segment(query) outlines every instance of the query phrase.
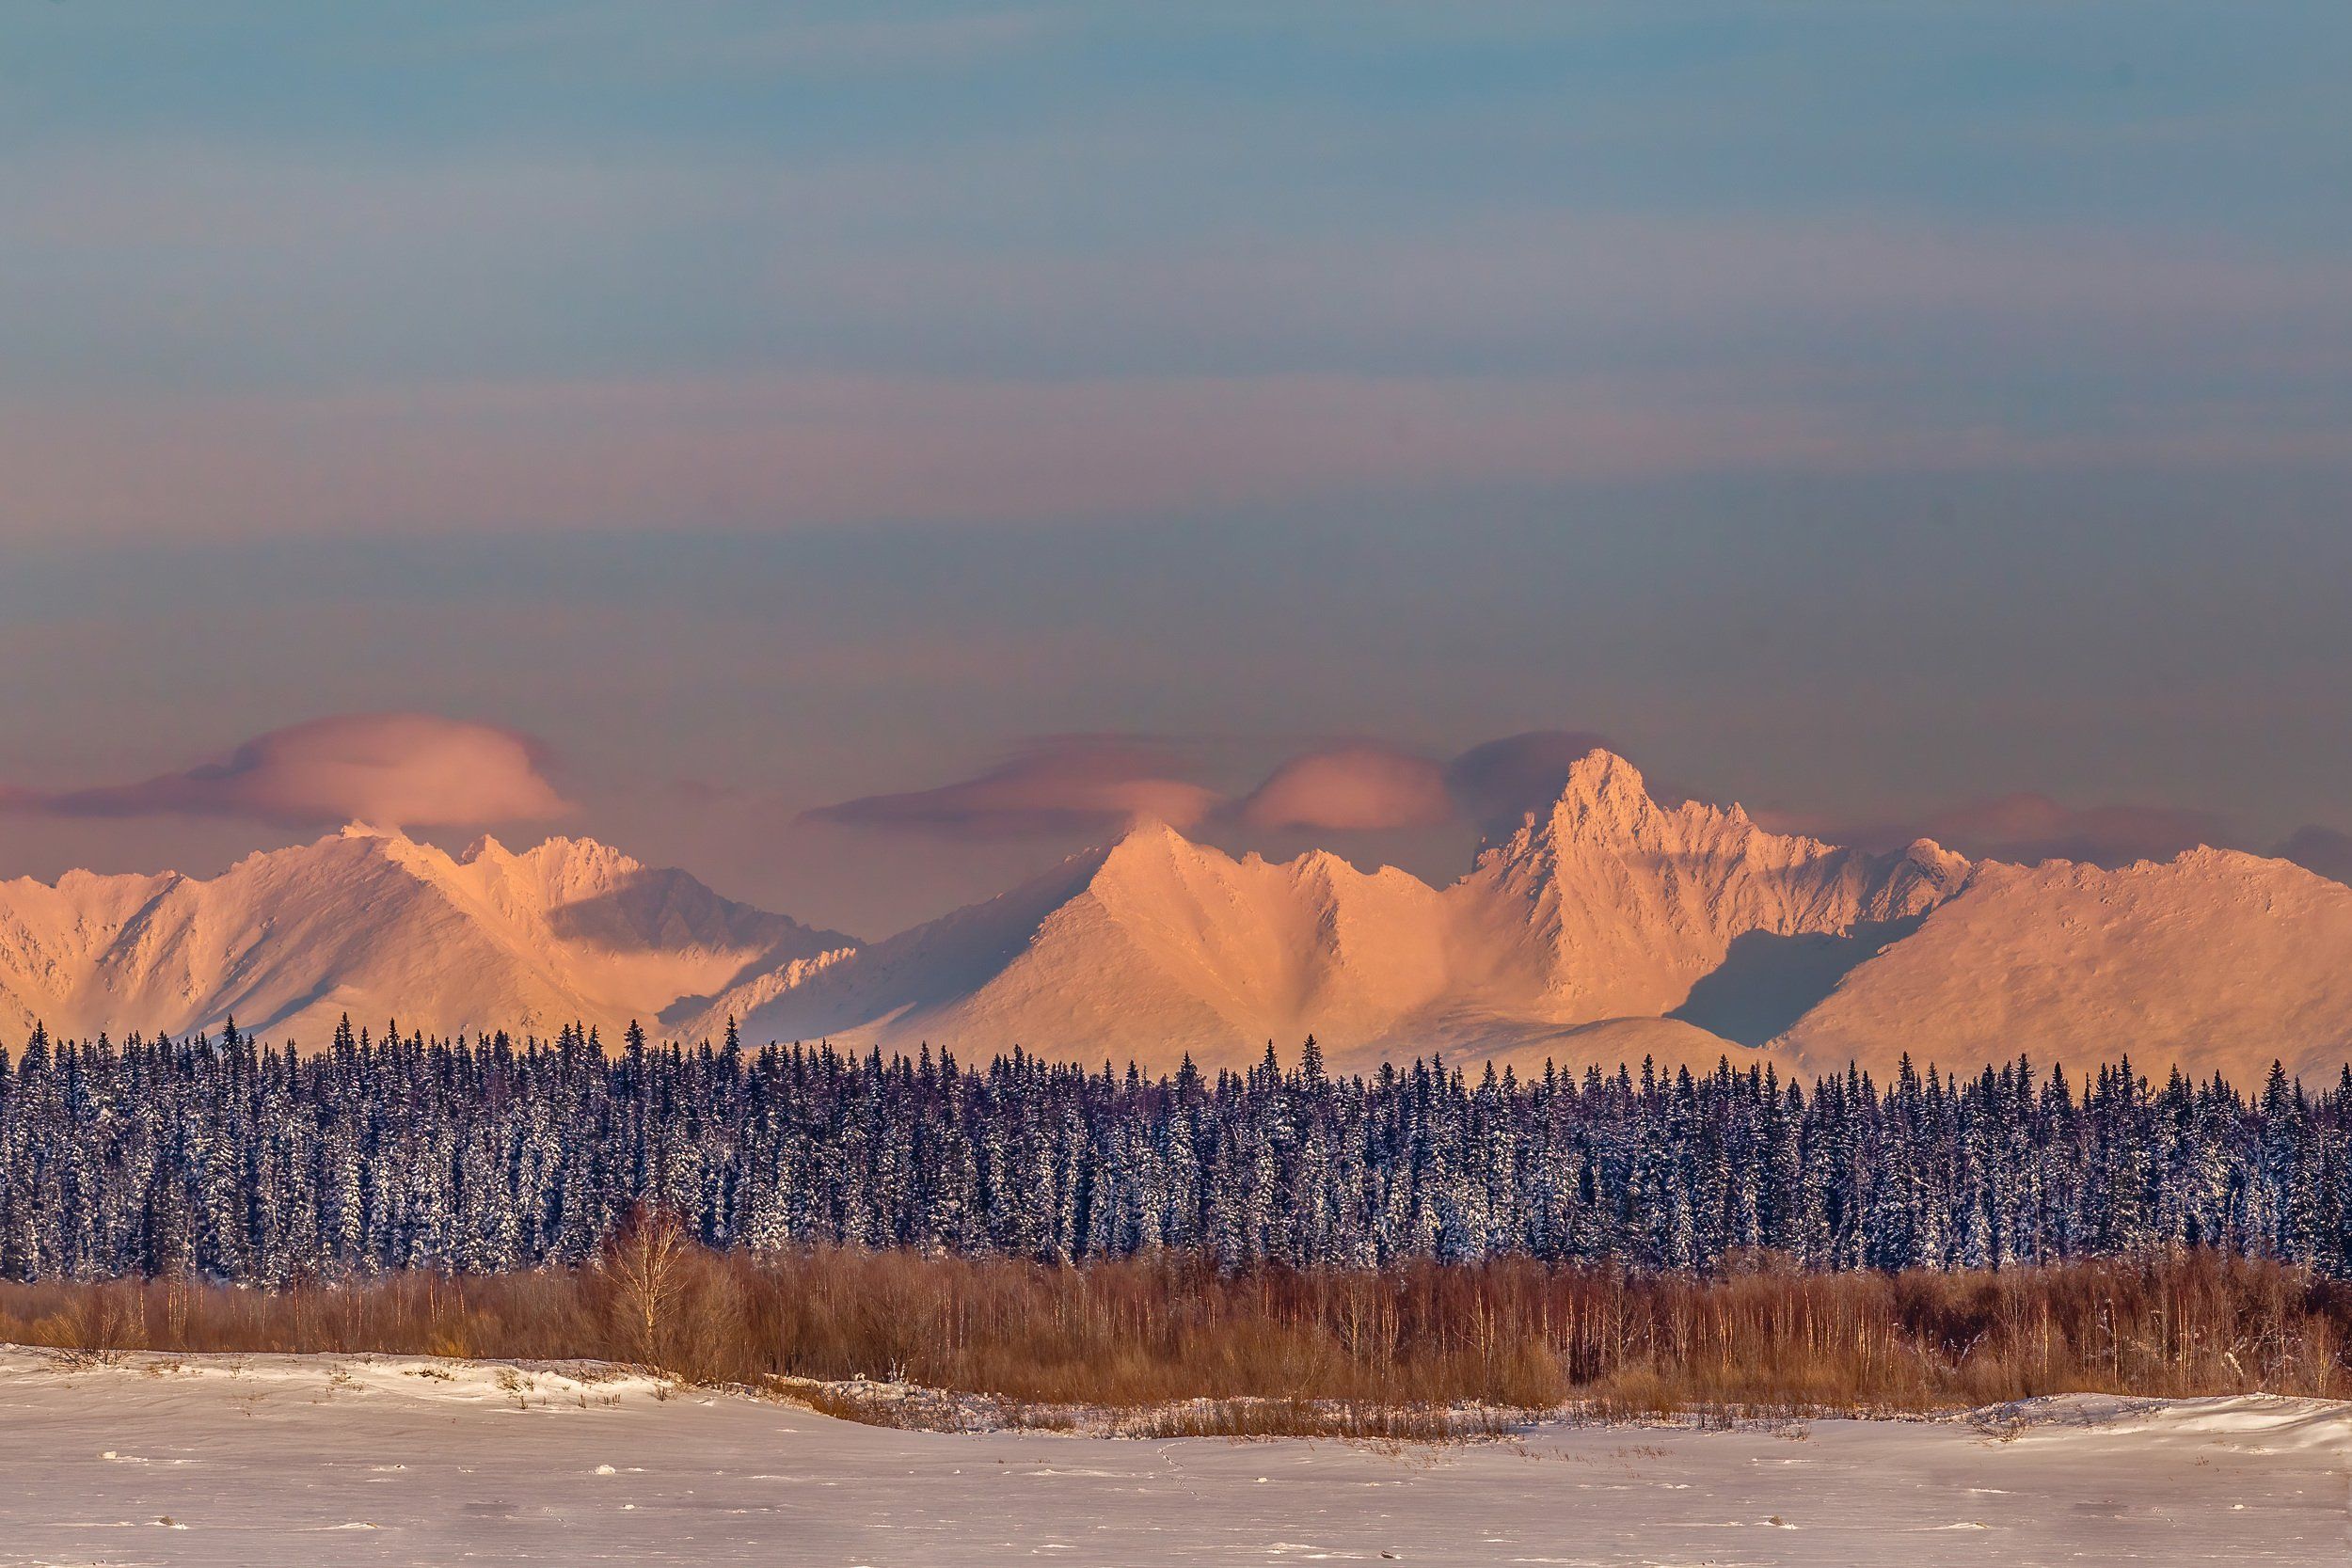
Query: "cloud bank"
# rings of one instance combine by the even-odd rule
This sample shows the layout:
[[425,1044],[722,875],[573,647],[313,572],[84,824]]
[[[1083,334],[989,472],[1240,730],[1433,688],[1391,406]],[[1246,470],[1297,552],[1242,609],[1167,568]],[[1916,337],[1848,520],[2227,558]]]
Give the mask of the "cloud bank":
[[0,809],[71,817],[175,816],[241,818],[295,827],[360,820],[387,827],[464,826],[552,818],[574,809],[544,776],[539,748],[522,736],[496,727],[418,713],[378,713],[328,717],[273,731],[244,743],[221,760],[133,783],[57,791],[0,789]]

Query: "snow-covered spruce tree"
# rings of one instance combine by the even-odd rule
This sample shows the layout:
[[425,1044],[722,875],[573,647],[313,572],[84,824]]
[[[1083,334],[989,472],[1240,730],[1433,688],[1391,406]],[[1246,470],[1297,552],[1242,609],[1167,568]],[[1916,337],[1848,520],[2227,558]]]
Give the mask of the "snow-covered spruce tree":
[[1331,1076],[1318,1051],[1206,1081],[1188,1061],[1174,1076],[1058,1066],[1019,1053],[977,1068],[925,1051],[911,1059],[803,1046],[658,1045],[634,1029],[609,1057],[589,1029],[565,1025],[554,1038],[442,1040],[342,1026],[316,1055],[262,1044],[236,1028],[178,1039],[57,1040],[36,1029],[14,1059],[0,1052],[0,1276],[23,1280],[194,1275],[258,1284],[408,1268],[476,1272],[588,1260],[641,1203],[674,1215],[699,1243],[771,1251],[817,1243],[1073,1261],[1164,1249],[1197,1251],[1222,1269],[1359,1267],[1520,1255],[1553,1263],[1705,1272],[1760,1245],[1816,1269],[2003,1268],[2066,1259],[2217,1247],[2352,1275],[2352,1072],[2315,1094],[2275,1069],[2251,1100],[2220,1080],[2151,1087],[2129,1063],[2045,1076],[2022,1060],[1959,1080],[1905,1067],[1883,1090],[1854,1070],[1803,1085],[1753,1070],[1463,1074],[1428,1058],[1363,1078]]

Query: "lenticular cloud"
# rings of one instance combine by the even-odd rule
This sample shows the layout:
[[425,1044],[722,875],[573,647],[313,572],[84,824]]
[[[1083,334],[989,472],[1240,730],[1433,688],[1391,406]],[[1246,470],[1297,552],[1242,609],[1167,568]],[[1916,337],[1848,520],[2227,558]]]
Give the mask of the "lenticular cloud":
[[237,817],[297,826],[359,820],[389,827],[462,826],[555,817],[573,809],[543,775],[538,748],[526,737],[498,727],[414,713],[334,716],[278,729],[246,742],[219,761],[131,784],[51,792],[15,790],[0,793],[0,807],[64,816],[113,817],[159,815]]
[[950,838],[989,838],[1097,831],[1138,820],[1157,820],[1181,828],[1200,820],[1216,801],[1210,790],[1173,775],[1168,760],[1154,747],[1119,739],[1081,736],[1046,740],[977,777],[917,792],[869,796],[811,810],[803,819],[862,828],[919,832]]
[[1448,820],[1454,813],[1441,766],[1430,759],[1391,747],[1369,743],[1354,743],[1309,752],[1284,763],[1239,804],[1239,816],[1250,826],[1274,829],[1376,830],[1431,826]]

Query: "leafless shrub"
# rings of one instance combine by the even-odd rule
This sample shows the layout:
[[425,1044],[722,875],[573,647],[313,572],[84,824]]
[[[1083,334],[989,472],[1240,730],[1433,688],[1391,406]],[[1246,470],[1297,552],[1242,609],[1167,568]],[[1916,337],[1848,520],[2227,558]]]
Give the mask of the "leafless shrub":
[[1210,1401],[1182,1421],[1226,1435],[1263,1426],[1431,1429],[1417,1412],[1564,1410],[1596,1418],[1785,1422],[1825,1412],[1972,1409],[2067,1390],[2168,1396],[2254,1390],[2340,1397],[2352,1389],[2352,1288],[2267,1261],[2203,1252],[1979,1274],[1815,1275],[1767,1265],[1711,1278],[1547,1268],[1525,1260],[1366,1271],[1219,1273],[1204,1260],[1172,1254],[1081,1267],[850,1249],[723,1256],[701,1248],[675,1217],[644,1212],[586,1267],[474,1276],[411,1273],[294,1283],[274,1292],[186,1279],[0,1284],[0,1338],[107,1357],[132,1348],[170,1352],[371,1352],[631,1362],[691,1383],[761,1385],[777,1376],[831,1384],[860,1378],[987,1395],[1002,1413],[1078,1408],[1134,1413]]

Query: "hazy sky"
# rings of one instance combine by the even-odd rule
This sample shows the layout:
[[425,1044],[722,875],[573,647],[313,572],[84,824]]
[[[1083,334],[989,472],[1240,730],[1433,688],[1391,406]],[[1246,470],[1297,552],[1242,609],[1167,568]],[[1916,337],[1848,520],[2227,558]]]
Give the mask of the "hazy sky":
[[[2265,847],[2307,823],[2352,830],[2352,11],[2340,5],[956,6],[63,4],[0,14],[0,875],[176,863],[199,872],[379,800],[456,843],[481,813],[534,811],[802,917],[876,935],[1053,860],[1142,794],[1225,843],[1287,850],[1310,839],[1441,873],[1468,850],[1456,753],[1519,731],[1598,733],[1665,780],[1820,828],[2127,848],[2200,835]],[[352,795],[346,745],[396,749],[418,777]],[[1327,770],[1238,802],[1283,759],[1337,749]],[[311,721],[386,711],[460,721],[432,733]]]

